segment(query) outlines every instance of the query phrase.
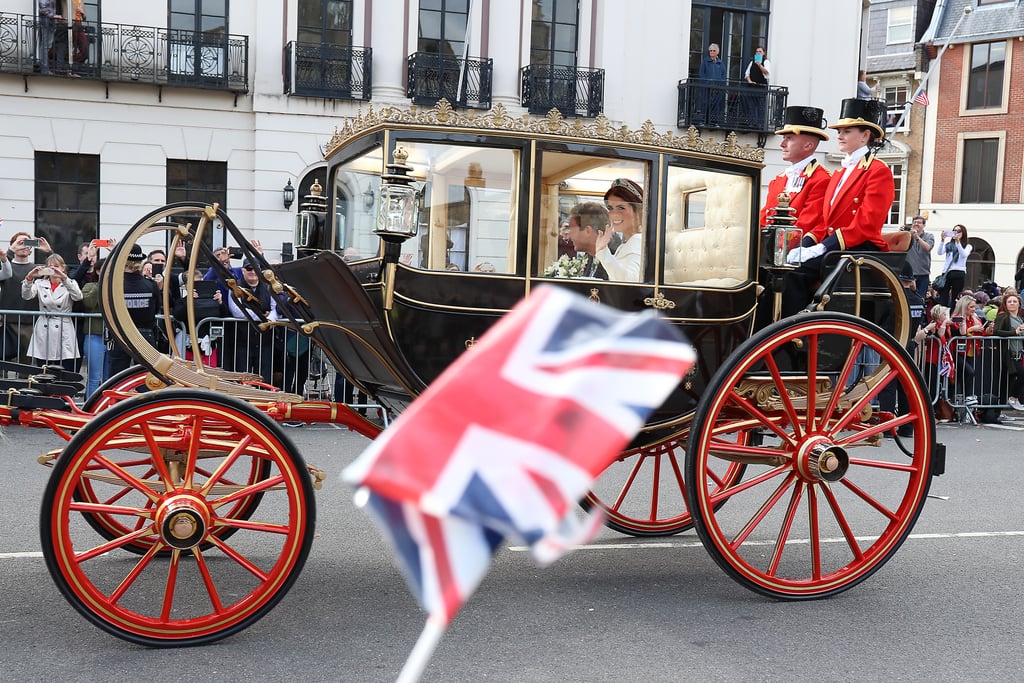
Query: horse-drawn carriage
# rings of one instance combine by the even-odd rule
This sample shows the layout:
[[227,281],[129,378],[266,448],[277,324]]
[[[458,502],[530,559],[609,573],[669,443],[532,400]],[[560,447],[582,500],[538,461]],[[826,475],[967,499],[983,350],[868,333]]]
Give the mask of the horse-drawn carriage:
[[[399,413],[515,303],[540,284],[555,284],[624,311],[654,308],[684,331],[698,352],[698,363],[581,503],[604,510],[610,528],[636,536],[668,535],[694,528],[718,564],[743,586],[772,597],[802,599],[833,595],[856,585],[882,566],[908,536],[925,501],[931,477],[942,473],[944,450],[936,441],[930,399],[905,347],[910,327],[906,302],[892,268],[903,254],[839,254],[806,312],[774,323],[785,272],[786,220],[763,231],[757,225],[762,150],[699,138],[694,129],[683,136],[613,127],[603,117],[588,125],[558,116],[510,118],[500,106],[485,115],[459,115],[443,102],[432,110],[370,110],[337,130],[328,147],[325,189],[314,192],[296,224],[297,260],[271,266],[218,207],[181,204],[160,208],[138,222],[110,255],[101,285],[105,318],[116,336],[136,351],[144,367],[110,381],[81,412],[64,397],[75,380],[59,374],[9,381],[0,422],[50,427],[69,440],[64,449],[39,458],[54,468],[43,499],[42,544],[50,572],[66,598],[92,622],[121,638],[156,646],[206,643],[237,632],[265,615],[288,590],[310,551],[315,513],[313,489],[324,474],[306,464],[278,423],[287,420],[341,423],[372,439],[383,427],[338,403],[312,401],[247,383],[252,377],[219,371],[152,349],[129,321],[121,278],[130,247],[155,232],[191,244],[191,270],[211,251],[211,226],[219,223],[256,264],[277,298],[280,324],[316,343],[346,378],[392,414]],[[644,189],[641,269],[635,281],[559,277],[551,265],[570,250],[559,229],[576,204],[601,200],[611,181],[626,178]],[[218,272],[242,305],[252,304],[230,270]]]

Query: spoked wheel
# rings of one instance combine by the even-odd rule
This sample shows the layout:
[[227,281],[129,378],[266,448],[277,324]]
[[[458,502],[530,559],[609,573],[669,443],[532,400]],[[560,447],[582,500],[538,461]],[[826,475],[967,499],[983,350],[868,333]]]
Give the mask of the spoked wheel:
[[[251,405],[214,392],[169,389],[118,403],[105,411],[74,436],[56,462],[42,501],[41,542],[49,571],[65,598],[89,620],[108,632],[131,642],[160,647],[205,644],[233,634],[259,620],[287,593],[306,560],[313,537],[315,514],[312,483],[301,457],[279,426]],[[99,533],[89,517],[121,520]],[[76,493],[84,480],[90,481],[93,500],[80,500]]]
[[[606,515],[605,525],[621,533],[641,537],[673,535],[692,528],[693,521],[686,502],[683,468],[685,449],[685,433],[660,443],[626,451],[603,472],[583,501],[584,508],[600,508]],[[714,489],[734,483],[742,474],[743,466],[737,463],[721,461],[705,471],[710,489]],[[734,435],[745,442],[749,433]]]
[[124,399],[116,395],[108,395],[110,391],[122,393],[144,393],[149,390],[146,385],[146,380],[149,374],[148,370],[140,365],[134,365],[123,370],[102,383],[92,395],[88,397],[83,406],[84,411],[90,413],[97,413]]
[[[686,464],[687,481],[699,483],[686,489],[697,532],[714,560],[741,585],[764,595],[790,599],[818,598],[842,592],[870,576],[891,557],[910,533],[926,499],[930,481],[935,422],[923,380],[906,351],[876,325],[846,314],[803,314],[772,325],[742,344],[712,379],[695,413]],[[747,464],[743,480],[721,488],[710,487],[708,471],[720,468],[723,461]],[[874,411],[880,396],[899,391],[907,413],[898,417]],[[901,426],[914,436],[901,438],[909,457],[882,435]],[[738,445],[736,435],[754,430],[767,435],[757,443]]]

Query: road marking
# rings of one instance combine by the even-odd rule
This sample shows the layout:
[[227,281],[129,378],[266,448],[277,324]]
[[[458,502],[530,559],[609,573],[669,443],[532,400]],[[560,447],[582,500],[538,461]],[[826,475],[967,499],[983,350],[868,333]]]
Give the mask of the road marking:
[[[594,544],[575,546],[573,550],[642,550],[655,549],[704,547],[699,540],[680,542],[650,542]],[[963,538],[1009,537],[1024,536],[1024,531],[1014,531],[976,532],[944,533],[931,533],[911,534],[907,540],[933,540]],[[747,541],[743,546],[773,546],[777,542],[771,541]],[[821,539],[820,543],[847,543],[846,539],[842,537]],[[525,552],[531,549],[525,546],[510,546],[509,550],[515,552]],[[792,539],[786,544],[809,544],[809,539]],[[856,537],[858,541],[874,541],[877,537]]]
[[[609,550],[645,550],[687,548],[700,548],[704,545],[698,540],[682,542],[650,542],[594,544],[575,546],[574,550],[590,551]],[[943,533],[931,533],[911,534],[907,540],[934,540],[963,538],[1024,537],[1024,530],[1012,531]],[[0,552],[0,560],[15,559],[43,559],[43,552]],[[752,541],[744,544],[745,546],[774,545],[776,541]],[[846,543],[846,538],[822,538],[820,543]],[[508,549],[513,552],[528,552],[531,548],[524,546],[509,546]],[[788,541],[788,544],[808,544],[810,539],[796,539]],[[860,541],[874,541],[877,537],[856,537]]]

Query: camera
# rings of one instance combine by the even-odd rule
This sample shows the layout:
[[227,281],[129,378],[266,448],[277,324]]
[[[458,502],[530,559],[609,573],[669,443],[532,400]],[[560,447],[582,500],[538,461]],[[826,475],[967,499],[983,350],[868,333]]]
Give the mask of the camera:
[[38,272],[40,277],[48,277],[53,275],[54,270],[50,267],[42,267]]
[[40,240],[36,238],[24,238],[22,241],[22,247],[29,247],[36,248],[40,246]]
[[907,224],[903,226],[902,226],[901,230],[904,231],[910,231],[912,230],[912,226],[911,224]]

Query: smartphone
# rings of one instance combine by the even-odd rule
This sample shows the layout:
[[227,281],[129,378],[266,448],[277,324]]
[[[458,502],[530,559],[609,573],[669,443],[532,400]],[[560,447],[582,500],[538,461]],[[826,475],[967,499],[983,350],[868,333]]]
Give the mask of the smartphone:
[[239,259],[243,258],[243,250],[239,247],[233,247],[228,250],[230,258],[235,259]]
[[40,240],[36,238],[24,238],[22,241],[22,246],[36,248],[40,246]]
[[754,59],[755,63],[762,63],[763,59],[763,55],[759,54],[754,54]]
[[164,264],[159,264],[153,263],[151,265],[152,271],[152,276],[162,275],[164,268]]
[[955,324],[961,324],[964,322],[964,318],[960,316],[955,316],[951,318],[951,322]]
[[90,243],[92,247],[99,248],[111,248],[111,241],[108,239],[93,239]]
[[53,273],[53,269],[50,267],[44,267],[39,270],[39,277],[50,277]]

